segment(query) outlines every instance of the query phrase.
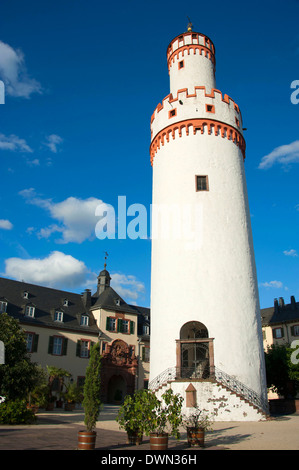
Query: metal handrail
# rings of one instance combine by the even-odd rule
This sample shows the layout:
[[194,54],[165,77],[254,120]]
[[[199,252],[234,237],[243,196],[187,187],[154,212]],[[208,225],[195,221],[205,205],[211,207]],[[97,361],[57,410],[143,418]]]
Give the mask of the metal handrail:
[[210,370],[199,371],[193,368],[176,367],[172,367],[165,370],[149,383],[149,389],[155,390],[171,381],[189,378],[192,379],[205,379],[209,378],[215,380],[240,396],[251,404],[256,406],[259,409],[268,414],[269,408],[268,400],[262,396],[258,395],[255,391],[228,374],[215,367],[211,367]]

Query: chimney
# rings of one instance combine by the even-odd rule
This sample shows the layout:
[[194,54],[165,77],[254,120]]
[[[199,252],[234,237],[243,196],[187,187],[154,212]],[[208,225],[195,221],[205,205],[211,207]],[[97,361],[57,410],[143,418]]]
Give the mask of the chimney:
[[291,307],[292,309],[296,309],[296,304],[295,297],[293,296],[291,296],[290,300],[291,298]]
[[283,297],[279,297],[279,305],[281,308],[284,307],[284,301]]
[[91,291],[89,289],[85,289],[85,290],[82,295],[82,299],[83,303],[86,308],[87,309],[91,307]]
[[276,314],[278,311],[278,301],[275,297],[274,302],[274,310]]

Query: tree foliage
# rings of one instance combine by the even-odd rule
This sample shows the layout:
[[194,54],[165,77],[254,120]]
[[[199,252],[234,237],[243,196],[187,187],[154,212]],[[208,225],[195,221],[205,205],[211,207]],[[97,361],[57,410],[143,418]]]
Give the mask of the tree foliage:
[[5,364],[0,364],[0,394],[11,400],[26,398],[28,393],[34,385],[37,374],[36,364],[32,363],[26,348],[26,339],[25,334],[20,326],[18,321],[5,313],[0,314],[0,340],[3,341],[5,348]]
[[86,426],[88,431],[92,431],[96,427],[96,423],[100,412],[101,402],[100,396],[101,386],[101,360],[100,347],[99,343],[95,343],[91,348],[89,363],[87,367],[86,372],[83,395],[84,395],[83,401],[83,405],[85,414],[84,422]]
[[266,374],[267,380],[267,387],[272,389],[280,395],[286,398],[291,395],[294,395],[299,388],[299,364],[293,362],[293,357],[294,349],[287,345],[271,345],[265,353]]

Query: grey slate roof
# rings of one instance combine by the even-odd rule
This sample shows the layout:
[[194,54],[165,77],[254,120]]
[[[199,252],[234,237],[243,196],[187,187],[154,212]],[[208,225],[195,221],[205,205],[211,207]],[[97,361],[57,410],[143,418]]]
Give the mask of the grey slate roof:
[[[61,329],[66,329],[77,330],[93,333],[98,333],[98,327],[91,317],[89,326],[80,326],[80,320],[81,314],[88,313],[88,309],[84,306],[81,295],[18,281],[2,278],[0,278],[0,296],[6,299],[8,303],[7,309],[7,313],[23,323],[30,324],[37,326],[59,327]],[[31,305],[35,307],[35,313],[33,318],[24,315],[26,305]],[[63,322],[58,322],[54,321],[54,310],[63,311]],[[28,299],[23,298],[23,291],[28,291]],[[68,299],[68,306],[63,306],[64,299]]]
[[280,301],[275,299],[273,307],[265,308],[261,310],[262,325],[265,326],[287,322],[294,322],[299,321],[299,302],[295,302],[295,299],[292,295],[291,299],[291,303],[285,304],[281,297]]
[[[98,334],[100,331],[90,311],[96,308],[102,308],[116,312],[136,314],[138,319],[138,327],[147,321],[145,317],[149,316],[150,309],[127,304],[117,293],[111,286],[107,287],[98,297],[96,293],[91,296],[90,292],[86,291],[82,295],[18,281],[8,279],[0,277],[0,301],[4,300],[8,302],[7,313],[22,322],[30,325],[51,327],[55,328],[88,332],[92,334]],[[82,314],[89,314],[90,321],[88,326],[80,326],[80,319]],[[25,316],[25,309],[27,305],[35,306],[35,312],[34,317]],[[54,321],[54,311],[63,311],[63,322]],[[23,297],[24,291],[28,292],[28,300]],[[84,294],[88,296],[90,301],[84,302]],[[68,306],[63,306],[64,300],[68,300]]]

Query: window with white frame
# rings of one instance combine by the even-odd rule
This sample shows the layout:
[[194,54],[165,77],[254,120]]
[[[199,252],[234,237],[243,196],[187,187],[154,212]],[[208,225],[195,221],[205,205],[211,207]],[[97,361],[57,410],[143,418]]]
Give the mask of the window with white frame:
[[80,357],[86,358],[89,357],[89,341],[82,340],[81,343]]
[[54,317],[54,321],[61,322],[63,322],[63,312],[59,311],[55,311]]
[[27,332],[26,335],[26,348],[29,353],[37,352],[38,343],[39,335],[33,332]]
[[27,306],[25,311],[25,315],[29,317],[34,317],[35,311],[35,307],[33,306]]
[[7,302],[5,301],[0,301],[0,313],[2,313],[6,312],[7,306]]
[[107,317],[106,329],[109,331],[116,331],[116,318],[112,317]]
[[122,330],[120,330],[124,333],[129,333],[129,320],[122,320],[121,324],[122,326]]
[[292,331],[292,335],[295,336],[299,336],[299,325],[294,325],[291,330]]
[[53,340],[53,354],[56,355],[62,355],[62,350],[63,338],[61,337],[54,337]]
[[88,315],[81,315],[80,325],[83,326],[88,326],[89,324],[89,319]]

